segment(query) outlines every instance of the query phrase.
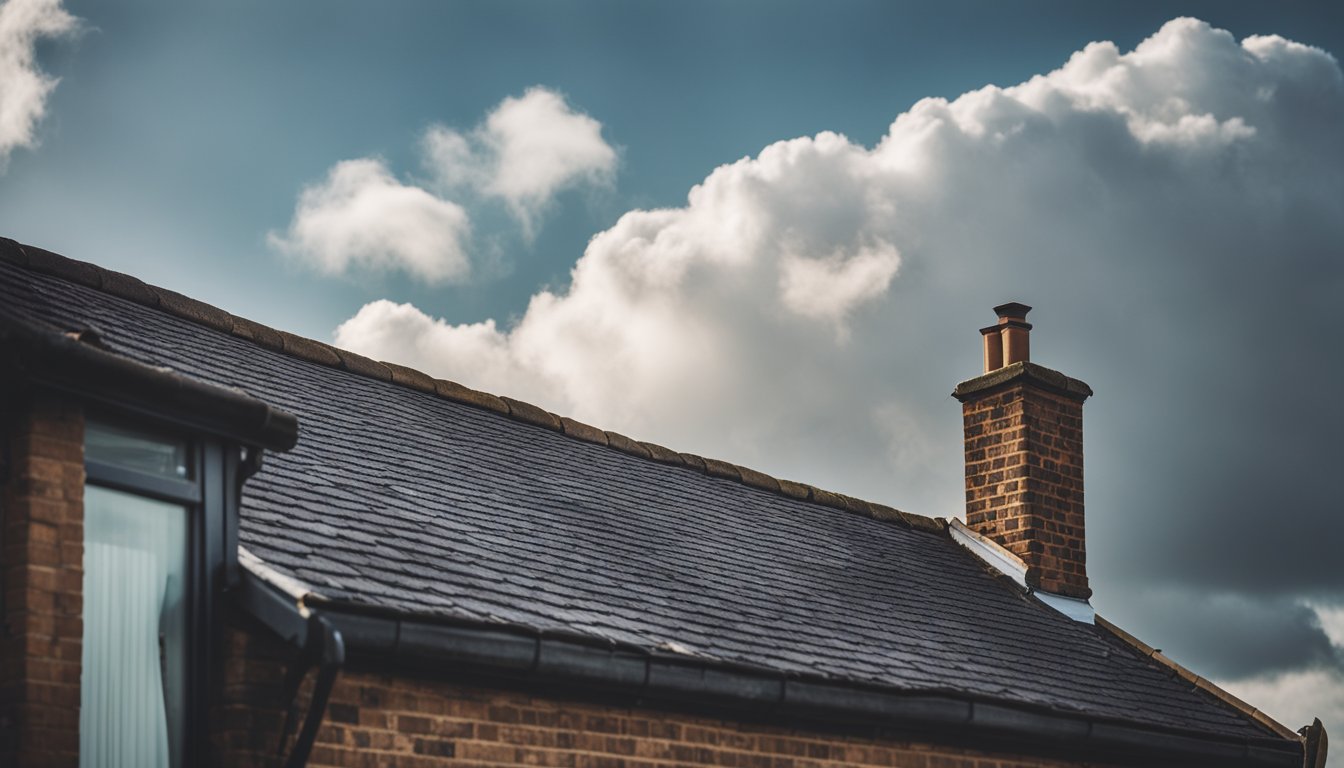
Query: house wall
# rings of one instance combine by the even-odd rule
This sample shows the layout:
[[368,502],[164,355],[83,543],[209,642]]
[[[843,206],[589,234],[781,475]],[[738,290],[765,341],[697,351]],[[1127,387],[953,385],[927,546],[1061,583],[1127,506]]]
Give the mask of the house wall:
[[5,394],[6,407],[0,415],[4,454],[0,454],[0,576],[3,580],[3,629],[0,633],[0,766],[77,766],[82,628],[83,486],[83,416],[79,406],[46,396],[18,397]]
[[[324,768],[476,766],[564,766],[576,768],[653,768],[657,766],[740,766],[746,768],[820,768],[824,766],[894,766],[902,768],[1063,768],[1081,764],[955,749],[919,743],[809,732],[643,708],[596,704],[416,677],[347,670],[338,677],[309,765]],[[297,655],[257,629],[245,632],[235,629],[227,636],[223,691],[216,707],[214,740],[221,766],[278,767],[277,749],[283,716],[285,662]],[[307,712],[308,687],[299,695],[299,719]]]

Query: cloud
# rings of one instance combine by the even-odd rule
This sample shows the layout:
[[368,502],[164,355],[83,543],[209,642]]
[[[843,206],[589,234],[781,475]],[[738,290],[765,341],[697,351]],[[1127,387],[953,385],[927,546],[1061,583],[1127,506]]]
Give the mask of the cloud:
[[[924,99],[896,116],[883,140],[868,148],[831,132],[781,142],[711,172],[678,208],[631,211],[590,241],[565,287],[539,291],[515,323],[448,324],[408,305],[370,304],[336,330],[337,344],[524,399],[602,426],[932,515],[962,514],[960,408],[947,396],[954,383],[980,372],[978,327],[993,320],[988,307],[1012,299],[1035,305],[1033,359],[1090,382],[1098,393],[1087,405],[1089,566],[1099,610],[1144,637],[1190,637],[1175,658],[1232,680],[1335,681],[1327,621],[1303,607],[1317,596],[1344,596],[1343,528],[1335,479],[1344,463],[1344,400],[1333,393],[1344,372],[1336,338],[1344,269],[1344,76],[1330,54],[1279,37],[1235,38],[1193,19],[1176,19],[1128,54],[1105,42],[1089,44],[1056,70],[1008,88],[988,87],[951,99]],[[1146,599],[1162,592],[1220,597],[1191,608]]]
[[[483,196],[503,199],[523,227],[523,235],[530,240],[535,233],[536,220],[557,192],[582,182],[608,183],[616,163],[616,153],[601,137],[601,123],[571,109],[560,94],[535,86],[521,96],[505,98],[476,129],[466,135],[436,124],[427,131],[421,143],[422,160],[435,179],[426,185],[399,182],[381,159],[363,158],[338,163],[328,173],[326,179],[303,189],[287,232],[268,232],[268,244],[329,275],[347,274],[351,269],[402,270],[429,282],[464,282],[472,273],[472,260],[468,254],[472,220],[465,207],[447,196]],[[378,318],[393,317],[384,311]]]
[[877,248],[861,248],[851,257],[839,252],[820,259],[793,254],[782,256],[780,263],[780,300],[784,307],[806,317],[828,319],[837,324],[855,307],[873,299],[885,292],[896,273],[900,262],[899,254],[889,243]]
[[463,244],[471,229],[468,217],[462,206],[439,198],[420,188],[399,183],[380,160],[364,158],[337,163],[324,180],[303,189],[287,232],[268,234],[270,246],[293,256],[327,274],[343,274],[352,268],[375,269],[400,269],[430,282],[463,281],[470,273],[470,263]]
[[1328,731],[1338,732],[1339,724],[1344,723],[1344,674],[1334,669],[1317,668],[1240,680],[1214,681],[1221,687],[1295,730],[1312,722],[1313,718],[1320,718]]
[[1236,593],[1208,593],[1185,588],[1153,587],[1133,596],[1142,603],[1145,627],[1144,641],[1160,646],[1166,654],[1196,668],[1199,674],[1219,680],[1246,680],[1308,669],[1332,669],[1344,674],[1344,639],[1325,625],[1323,610],[1300,599],[1254,597]]
[[[1307,606],[1316,614],[1314,624],[1323,630],[1333,648],[1333,659],[1317,664],[1299,664],[1286,671],[1261,671],[1251,675],[1215,680],[1219,685],[1282,722],[1294,725],[1307,724],[1319,717],[1329,730],[1339,731],[1344,722],[1344,666],[1339,662],[1344,655],[1344,606],[1308,602]],[[1242,625],[1231,631],[1242,631]]]
[[4,168],[11,152],[18,148],[35,146],[37,142],[36,129],[46,112],[46,100],[59,81],[40,71],[35,60],[37,43],[40,39],[67,36],[78,29],[78,20],[63,9],[59,0],[9,0],[0,6],[0,171]]
[[505,200],[530,237],[537,218],[557,192],[582,183],[609,184],[617,162],[617,152],[601,137],[602,123],[573,109],[561,94],[539,86],[528,89],[522,96],[505,98],[478,127],[466,134],[438,124],[429,128],[422,141],[425,164],[440,185],[451,190],[466,187],[480,194]]
[[[489,368],[513,366],[505,389],[595,421],[769,462],[753,441],[807,427],[864,451],[892,452],[868,419],[876,411],[931,414],[950,383],[975,372],[945,351],[964,350],[961,362],[975,358],[974,328],[985,308],[1009,296],[1031,299],[1055,318],[1054,337],[1096,350],[1100,339],[1136,340],[1146,332],[1123,296],[1145,294],[1168,341],[1212,338],[1235,359],[1237,317],[1222,317],[1212,334],[1206,309],[1267,287],[1253,272],[1315,269],[1338,274],[1313,244],[1339,242],[1340,184],[1340,145],[1331,138],[1344,104],[1338,66],[1323,52],[1268,37],[1242,43],[1193,19],[1174,20],[1132,53],[1122,54],[1110,43],[1092,43],[1057,70],[1012,88],[987,87],[954,100],[926,99],[896,118],[884,140],[870,150],[832,133],[780,142],[751,157],[714,170],[680,208],[630,212],[591,241],[564,292],[539,292],[513,328],[490,327]],[[846,484],[891,499],[908,487],[929,512],[953,513],[957,471],[954,430],[929,428],[923,434],[946,432],[944,488],[929,493],[930,481],[871,460],[872,478],[846,468]],[[480,326],[433,325],[435,342],[420,345],[407,361],[475,383],[482,367],[472,356],[437,354],[456,333],[480,334]],[[376,314],[363,311],[343,325],[337,341],[352,346],[376,337]],[[1069,355],[1116,382],[1115,356]],[[444,134],[442,157],[470,155],[458,134]],[[722,423],[743,424],[740,441],[726,446],[720,434]],[[852,327],[852,342],[837,349],[833,328],[840,320]],[[854,375],[835,387],[831,364]]]
[[504,392],[518,386],[511,378],[519,372],[505,337],[499,333],[493,320],[467,325],[451,326],[444,322],[430,317],[411,305],[381,300],[363,306],[358,315],[339,327],[337,334],[352,349],[378,350],[385,360],[422,360],[429,363],[424,370],[434,375],[445,376],[450,372],[437,364],[444,359],[465,358],[473,361],[479,387]]

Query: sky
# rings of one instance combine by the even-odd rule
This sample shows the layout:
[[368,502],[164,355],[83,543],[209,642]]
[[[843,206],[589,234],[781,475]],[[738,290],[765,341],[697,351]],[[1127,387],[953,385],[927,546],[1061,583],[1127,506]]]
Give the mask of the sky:
[[952,386],[981,372],[978,328],[994,321],[991,306],[1015,299],[1034,306],[1033,360],[1088,382],[1097,393],[1086,405],[1088,568],[1098,612],[1295,728],[1315,717],[1344,734],[1344,508],[1336,481],[1344,462],[1344,349],[1337,329],[1344,277],[1344,7],[1327,3],[790,3],[243,2],[230,4],[9,0],[0,6],[0,234],[187,293],[241,316],[542,406],[613,430],[932,516],[963,516],[961,426]]

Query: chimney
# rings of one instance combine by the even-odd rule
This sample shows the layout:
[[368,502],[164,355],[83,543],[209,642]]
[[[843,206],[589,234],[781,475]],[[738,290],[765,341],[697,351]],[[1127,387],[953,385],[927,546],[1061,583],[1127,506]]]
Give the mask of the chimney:
[[1031,307],[1014,302],[995,307],[998,323],[981,330],[984,346],[984,374],[958,385],[952,395],[962,403],[966,470],[966,526],[1006,548],[1026,563],[1028,584],[1045,592],[1085,599],[1092,594],[1087,581],[1084,527],[1082,402],[1093,393],[1085,383],[1030,362],[1029,334],[1033,326],[1024,320]]

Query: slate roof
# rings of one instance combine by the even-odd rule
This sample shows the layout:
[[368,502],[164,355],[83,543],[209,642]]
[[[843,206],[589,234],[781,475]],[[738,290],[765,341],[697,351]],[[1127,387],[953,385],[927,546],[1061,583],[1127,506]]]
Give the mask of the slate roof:
[[[716,463],[700,461],[575,424],[561,425],[540,409],[502,401],[401,369],[393,369],[262,327],[115,273],[0,241],[0,314],[68,329],[94,327],[106,347],[126,357],[244,392],[298,415],[301,435],[293,451],[271,455],[245,488],[241,517],[241,544],[272,568],[328,598],[398,611],[574,633],[649,649],[678,647],[701,658],[912,691],[946,692],[1123,722],[1251,739],[1276,735],[1097,626],[1072,621],[995,576],[931,521]],[[21,266],[28,259],[42,261],[39,271]]]

